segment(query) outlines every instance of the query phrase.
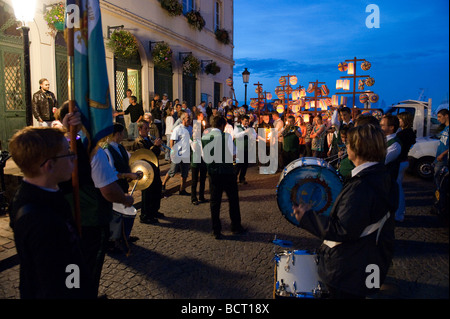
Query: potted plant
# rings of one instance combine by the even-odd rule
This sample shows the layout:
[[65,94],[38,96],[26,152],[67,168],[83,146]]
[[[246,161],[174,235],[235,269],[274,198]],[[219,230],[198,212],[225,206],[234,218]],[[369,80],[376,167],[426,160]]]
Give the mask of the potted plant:
[[191,54],[190,54],[186,56],[183,61],[183,73],[186,75],[194,75],[198,73],[200,69],[200,61],[195,57]]
[[176,16],[181,15],[183,11],[183,7],[181,3],[177,0],[160,0],[161,7],[165,9],[171,16]]
[[161,42],[156,44],[152,51],[152,57],[154,65],[159,68],[166,69],[166,70],[171,68],[172,64],[172,56],[173,52],[168,44],[164,42]]
[[218,28],[215,32],[216,38],[218,41],[224,44],[229,44],[230,42],[229,34],[227,30]]
[[189,12],[186,15],[188,22],[191,26],[201,31],[205,25],[205,21],[199,11],[195,11],[193,10]]
[[220,66],[218,66],[216,62],[212,62],[208,64],[207,64],[205,68],[205,72],[206,74],[210,74],[214,75],[220,72],[221,70]]
[[63,2],[59,2],[59,3],[52,4],[50,10],[47,10],[44,15],[44,19],[47,23],[48,27],[52,30],[52,34],[56,34],[57,31],[63,31],[65,26],[65,6]]
[[114,54],[117,58],[124,59],[129,59],[135,57],[138,53],[138,44],[136,39],[129,31],[123,30],[115,30],[111,35],[110,39],[107,43],[107,47],[112,50]]

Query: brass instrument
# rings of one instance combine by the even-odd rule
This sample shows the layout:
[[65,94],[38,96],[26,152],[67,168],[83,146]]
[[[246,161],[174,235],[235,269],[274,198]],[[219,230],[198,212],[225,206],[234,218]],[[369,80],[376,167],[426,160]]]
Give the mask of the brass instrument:
[[295,126],[286,126],[284,130],[282,131],[281,136],[285,137],[286,136],[291,133],[294,133],[295,131]]
[[[161,142],[161,147],[163,148],[162,151],[166,152],[170,152],[171,150],[171,148],[165,144],[166,143]],[[157,137],[155,136],[149,135],[149,137],[153,143],[156,141]]]

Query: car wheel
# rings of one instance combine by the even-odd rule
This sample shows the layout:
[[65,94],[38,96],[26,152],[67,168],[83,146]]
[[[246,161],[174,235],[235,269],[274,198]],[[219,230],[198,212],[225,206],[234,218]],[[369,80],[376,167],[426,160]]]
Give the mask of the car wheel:
[[425,157],[418,160],[415,167],[415,171],[418,176],[424,179],[432,179],[434,175],[434,169],[432,165],[433,161],[434,163],[434,158],[429,157]]

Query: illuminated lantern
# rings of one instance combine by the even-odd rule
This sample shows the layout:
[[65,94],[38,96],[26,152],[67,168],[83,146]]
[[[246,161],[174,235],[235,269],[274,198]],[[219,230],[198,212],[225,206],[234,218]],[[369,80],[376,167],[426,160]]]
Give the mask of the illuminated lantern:
[[361,69],[365,71],[368,71],[371,67],[371,63],[367,61],[363,62],[361,65]]
[[354,63],[349,63],[348,66],[348,74],[350,75],[354,75]]
[[310,102],[306,102],[305,105],[305,110],[308,110],[310,107]]
[[293,90],[292,93],[292,99],[294,100],[298,100],[300,98],[300,94],[299,90]]
[[350,80],[344,80],[343,83],[343,87],[341,87],[345,90],[349,90],[350,88]]
[[262,87],[261,86],[257,86],[255,90],[255,93],[261,93],[262,91]]
[[277,112],[279,113],[283,113],[284,111],[284,106],[282,104],[278,104],[276,108]]
[[322,111],[323,110],[326,108],[325,102],[322,98],[322,100],[319,100],[319,105]]
[[232,106],[233,101],[230,97],[230,99],[227,99],[227,104],[228,106]]
[[309,114],[304,114],[303,117],[305,123],[308,123],[309,121]]
[[226,116],[227,119],[232,119],[233,118],[233,114],[230,112],[228,112]]
[[278,98],[281,99],[282,99],[286,96],[285,95],[284,91],[281,90],[276,93]]
[[286,83],[286,79],[284,77],[280,77],[279,82],[281,86],[284,86]]
[[368,86],[373,86],[375,82],[374,78],[370,77],[369,77],[365,80],[365,84]]
[[339,79],[336,81],[336,89],[342,89],[343,87],[343,80]]
[[272,99],[272,94],[271,93],[267,93],[266,96],[267,99],[270,100]]
[[329,94],[329,90],[327,86],[326,85],[322,85],[321,87],[322,95],[327,96]]
[[347,103],[347,97],[343,96],[341,98],[341,103],[342,105],[346,105]]
[[312,84],[314,83],[310,83],[308,87],[307,92],[310,93],[314,92],[315,88],[316,87]]
[[367,102],[369,100],[369,96],[366,94],[361,94],[359,97],[359,101],[363,104]]
[[298,81],[297,77],[296,76],[292,76],[291,78],[290,76],[290,84],[292,85],[296,85]]
[[339,104],[339,96],[337,95],[333,95],[332,98],[332,103],[331,101],[332,106],[333,106],[337,107]]
[[310,104],[310,108],[316,108],[316,104],[315,101],[311,101]]
[[294,113],[297,113],[300,109],[300,105],[299,107],[298,103],[296,103],[292,105],[291,108]]
[[231,77],[226,79],[226,84],[230,87],[232,87],[233,83],[233,79]]
[[339,71],[344,72],[345,70],[346,72],[348,68],[348,64],[345,62],[341,62],[343,63],[339,63],[338,67]]
[[369,101],[372,103],[376,103],[379,99],[379,98],[378,94],[373,93],[369,95]]
[[302,98],[306,96],[306,92],[305,88],[302,88],[300,92],[300,98]]

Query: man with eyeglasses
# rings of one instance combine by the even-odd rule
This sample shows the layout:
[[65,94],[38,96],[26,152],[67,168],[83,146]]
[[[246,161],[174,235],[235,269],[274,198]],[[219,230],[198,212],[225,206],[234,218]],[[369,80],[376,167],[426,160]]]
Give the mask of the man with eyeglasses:
[[[74,165],[75,154],[69,150],[69,145],[62,131],[54,128],[40,127],[27,127],[14,135],[10,141],[9,148],[14,161],[23,173],[24,177],[13,201],[10,219],[10,225],[13,230],[16,247],[20,262],[20,295],[22,299],[63,298],[95,298],[96,294],[90,270],[86,263],[80,249],[81,243],[72,216],[71,208],[60,189],[58,184],[70,179]],[[76,288],[67,283],[67,267],[76,267],[79,271],[78,284]]]

